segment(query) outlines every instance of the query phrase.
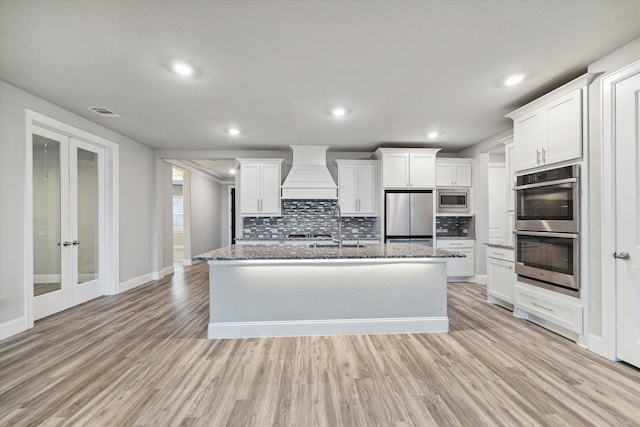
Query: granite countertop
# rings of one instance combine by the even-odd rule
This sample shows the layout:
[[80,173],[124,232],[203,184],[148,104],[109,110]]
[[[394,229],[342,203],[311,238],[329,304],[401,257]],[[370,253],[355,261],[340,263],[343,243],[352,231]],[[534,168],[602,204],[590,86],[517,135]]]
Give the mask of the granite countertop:
[[[305,243],[317,241],[329,242],[333,241],[333,237],[301,237],[299,238],[236,238],[236,241],[245,241],[256,242],[261,241],[270,242],[274,242],[297,243],[295,242]],[[371,242],[380,241],[380,238],[366,237],[368,238],[350,239],[344,239],[344,241],[350,241]]]
[[494,248],[503,249],[513,250],[515,249],[514,246],[505,244],[491,243],[484,243],[485,246]]
[[388,244],[370,244],[359,247],[344,247],[338,250],[337,246],[325,247],[320,246],[314,247],[302,244],[298,245],[288,245],[284,244],[272,245],[232,245],[195,256],[193,260],[207,261],[212,260],[273,260],[296,259],[323,259],[408,258],[446,258],[465,257],[465,255],[456,252],[443,250],[417,244],[386,243]]

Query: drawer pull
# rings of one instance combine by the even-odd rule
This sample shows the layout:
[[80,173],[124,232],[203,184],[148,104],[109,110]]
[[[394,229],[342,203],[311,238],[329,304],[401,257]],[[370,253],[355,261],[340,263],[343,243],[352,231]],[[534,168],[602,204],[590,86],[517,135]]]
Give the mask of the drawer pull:
[[539,308],[546,310],[547,311],[552,312],[555,311],[551,308],[546,307],[539,304],[535,302],[532,302],[531,304]]

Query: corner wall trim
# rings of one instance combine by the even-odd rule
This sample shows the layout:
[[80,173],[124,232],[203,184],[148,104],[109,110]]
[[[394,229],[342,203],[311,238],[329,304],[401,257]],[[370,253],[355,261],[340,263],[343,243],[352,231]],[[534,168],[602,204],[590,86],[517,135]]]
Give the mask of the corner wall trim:
[[23,316],[0,324],[0,340],[7,338],[20,333],[28,329],[27,324],[26,317]]
[[281,321],[245,322],[211,322],[208,326],[208,339],[214,339],[269,337],[337,335],[370,334],[415,333],[428,333],[449,332],[449,322],[448,317],[417,317],[415,318],[360,319],[312,320]]
[[588,334],[587,339],[587,346],[588,350],[597,354],[604,357],[603,350],[603,341],[602,337],[594,334]]

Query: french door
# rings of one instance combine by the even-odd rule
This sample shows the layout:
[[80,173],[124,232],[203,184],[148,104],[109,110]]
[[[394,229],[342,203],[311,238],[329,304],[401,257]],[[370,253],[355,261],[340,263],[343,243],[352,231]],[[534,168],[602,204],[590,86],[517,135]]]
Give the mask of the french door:
[[104,182],[105,170],[103,149],[68,136],[42,128],[34,126],[32,135],[33,171],[33,312],[35,320],[51,315],[104,294],[103,266],[104,254]]

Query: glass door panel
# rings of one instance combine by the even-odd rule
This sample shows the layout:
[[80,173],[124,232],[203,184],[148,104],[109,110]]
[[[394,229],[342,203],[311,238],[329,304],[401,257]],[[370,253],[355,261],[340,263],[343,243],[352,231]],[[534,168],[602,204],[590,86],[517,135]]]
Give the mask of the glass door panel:
[[77,283],[81,284],[98,278],[99,270],[99,207],[98,154],[78,147],[77,154],[77,214],[78,228],[77,239],[71,243],[77,247],[78,254],[77,271]]
[[61,198],[60,155],[60,142],[34,133],[33,138],[33,256],[34,297],[61,289],[61,251],[62,247],[61,232],[61,221],[60,202]]

